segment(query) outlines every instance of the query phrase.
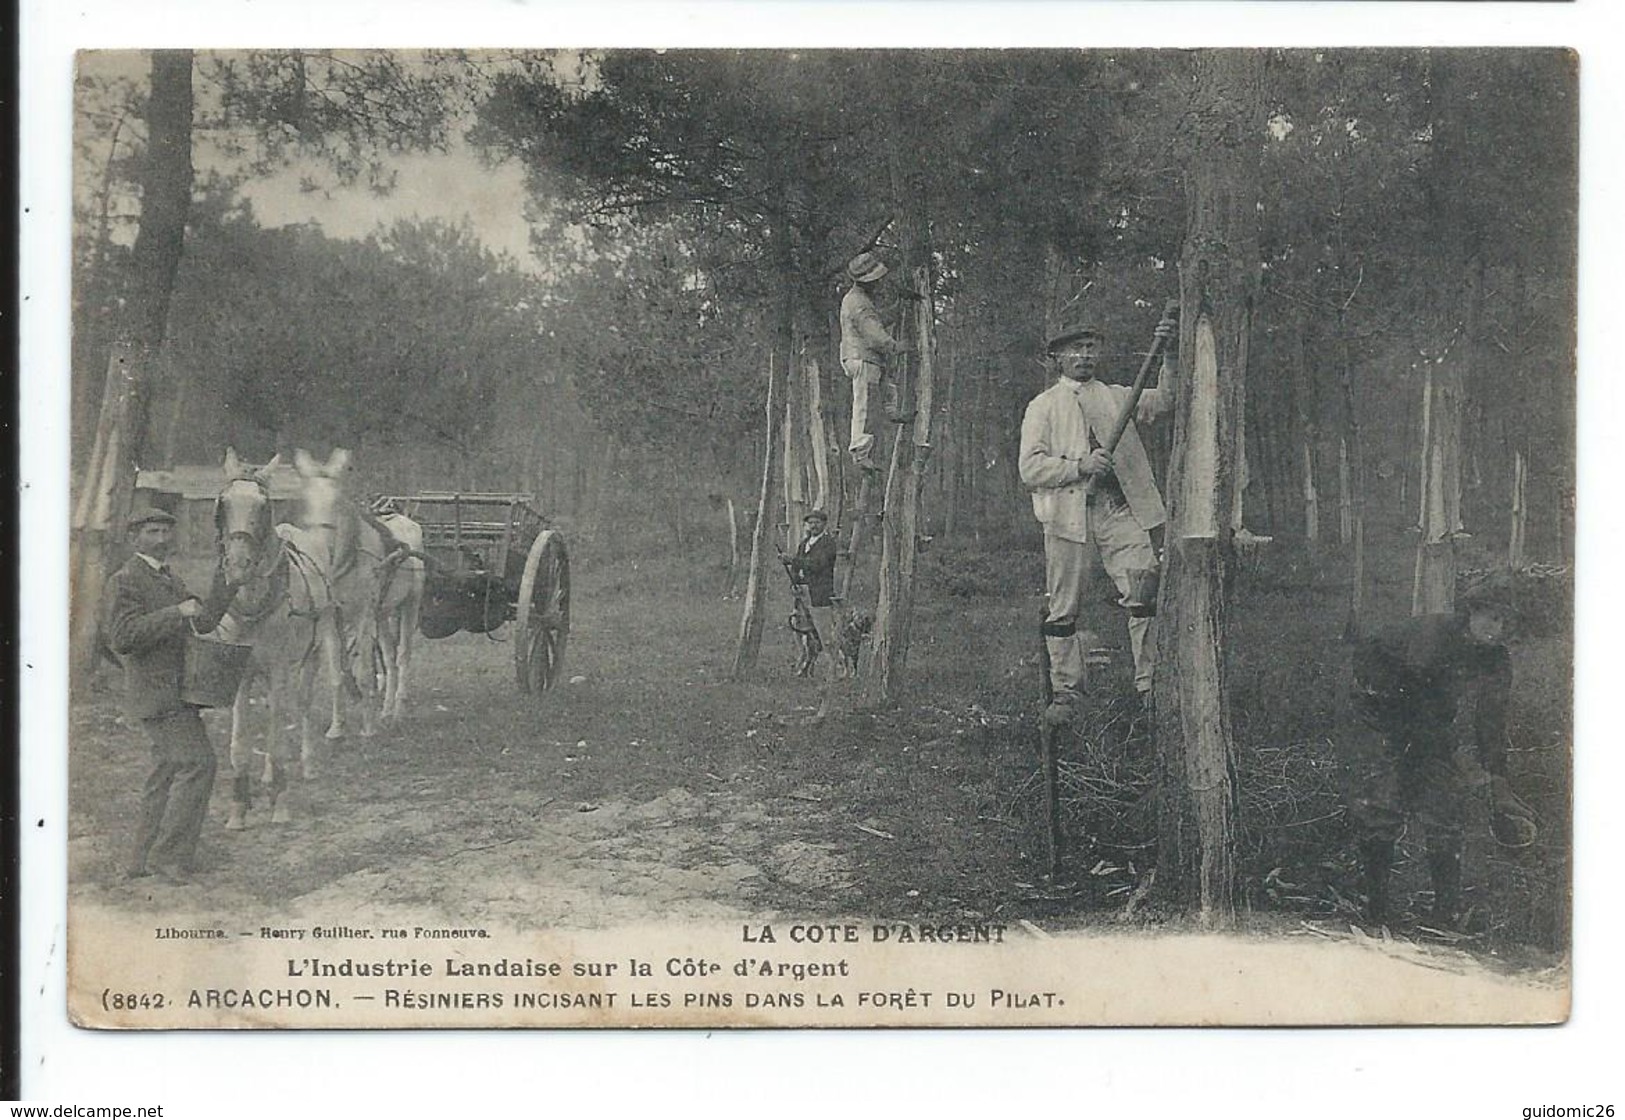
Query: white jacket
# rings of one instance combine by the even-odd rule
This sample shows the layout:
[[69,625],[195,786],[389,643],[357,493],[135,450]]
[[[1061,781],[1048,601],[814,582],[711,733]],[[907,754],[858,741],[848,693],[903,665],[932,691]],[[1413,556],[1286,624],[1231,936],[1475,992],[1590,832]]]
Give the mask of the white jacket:
[[[1087,490],[1081,462],[1090,453],[1089,424],[1079,393],[1089,393],[1096,404],[1107,406],[1110,416],[1095,408],[1096,447],[1109,435],[1111,425],[1130,395],[1131,387],[1094,382],[1081,384],[1062,378],[1030,402],[1023,419],[1018,467],[1022,482],[1031,490],[1034,513],[1047,532],[1075,542],[1088,540]],[[1167,516],[1147,456],[1132,419],[1113,453],[1114,474],[1135,520],[1146,531],[1164,522]],[[1173,392],[1159,387],[1143,391],[1134,418],[1146,424],[1173,408]]]

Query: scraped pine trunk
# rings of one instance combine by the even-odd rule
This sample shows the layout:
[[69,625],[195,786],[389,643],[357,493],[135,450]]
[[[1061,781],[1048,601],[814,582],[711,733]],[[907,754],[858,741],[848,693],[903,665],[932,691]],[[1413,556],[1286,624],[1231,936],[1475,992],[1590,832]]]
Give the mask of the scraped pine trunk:
[[783,521],[781,543],[786,551],[794,550],[799,540],[803,519],[810,510],[806,481],[805,379],[800,368],[800,348],[792,346],[791,365],[786,366],[785,391],[785,406],[782,418],[783,496]]
[[804,342],[802,368],[808,442],[807,449],[811,492],[810,499],[813,506],[823,510],[832,520],[838,512],[832,508],[828,432],[825,424],[820,365],[810,346]]
[[1346,547],[1352,543],[1354,526],[1349,452],[1347,438],[1339,440],[1339,498],[1338,502],[1340,543]]
[[1453,609],[1457,571],[1456,543],[1463,530],[1461,515],[1462,461],[1462,430],[1465,407],[1465,370],[1477,325],[1482,278],[1481,266],[1476,261],[1468,268],[1463,332],[1453,347],[1428,369],[1423,388],[1422,417],[1422,453],[1420,471],[1419,537],[1413,585],[1412,614],[1447,613]]
[[761,477],[752,536],[744,604],[731,675],[739,680],[758,662],[764,619],[767,578],[766,568],[770,546],[767,536],[770,519],[770,502],[775,461],[778,453],[777,434],[779,427],[775,364],[770,352],[767,378],[765,444]]
[[938,442],[944,447],[938,458],[942,509],[941,518],[941,534],[946,541],[957,537],[959,526],[960,467],[963,457],[959,451],[963,441],[963,426],[952,419],[956,417],[955,403],[959,390],[957,347],[954,339],[950,339],[945,372],[943,420],[939,426]]
[[1304,515],[1304,531],[1306,546],[1311,558],[1317,556],[1320,533],[1320,512],[1315,460],[1320,430],[1320,394],[1310,372],[1308,354],[1309,314],[1301,308],[1296,313],[1292,339],[1292,370],[1298,429],[1301,435],[1301,487]]
[[1419,528],[1420,532],[1415,563],[1412,614],[1445,613],[1453,607],[1456,570],[1455,535],[1459,528],[1460,476],[1460,426],[1462,403],[1459,379],[1451,369],[1431,368],[1424,381]]
[[731,598],[736,594],[740,562],[739,529],[737,507],[732,497],[727,497],[725,500],[729,547],[728,573],[724,598]]
[[1181,380],[1168,481],[1170,520],[1157,627],[1162,640],[1156,672],[1155,723],[1160,770],[1158,886],[1181,911],[1194,914],[1204,926],[1222,928],[1235,924],[1237,799],[1226,666],[1227,613],[1225,573],[1231,558],[1232,515],[1242,462],[1240,442],[1250,330],[1258,282],[1257,179],[1261,128],[1260,59],[1245,51],[1207,51],[1196,55],[1198,117],[1187,177],[1189,220],[1181,264]]
[[1526,563],[1527,507],[1526,502],[1527,476],[1527,458],[1521,449],[1515,452],[1511,501],[1510,534],[1508,553],[1508,565],[1514,571],[1522,570]]
[[1303,497],[1305,513],[1305,539],[1311,552],[1317,547],[1319,535],[1319,511],[1318,492],[1315,484],[1313,434],[1305,436],[1302,449],[1303,467]]

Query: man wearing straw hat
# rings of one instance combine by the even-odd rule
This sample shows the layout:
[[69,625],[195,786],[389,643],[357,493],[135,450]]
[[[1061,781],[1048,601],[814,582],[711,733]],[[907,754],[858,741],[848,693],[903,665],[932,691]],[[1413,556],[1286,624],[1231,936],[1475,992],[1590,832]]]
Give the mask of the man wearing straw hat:
[[874,455],[875,436],[869,429],[869,397],[872,386],[883,384],[889,418],[901,419],[896,381],[886,376],[887,365],[905,349],[885,328],[873,301],[874,288],[889,270],[876,253],[865,251],[853,258],[846,267],[853,284],[841,301],[839,317],[841,331],[840,358],[844,370],[852,382],[852,406],[849,450],[855,462],[865,470],[879,470]]
[[134,846],[124,872],[129,879],[155,874],[169,881],[184,881],[190,873],[216,775],[216,757],[196,707],[181,699],[187,630],[205,634],[216,627],[237,591],[218,568],[206,601],[190,594],[166,564],[173,548],[175,517],[161,509],[147,508],[136,511],[126,522],[134,553],[108,583],[103,635],[125,670],[125,718],[142,728],[152,750],[152,767],[144,784]]

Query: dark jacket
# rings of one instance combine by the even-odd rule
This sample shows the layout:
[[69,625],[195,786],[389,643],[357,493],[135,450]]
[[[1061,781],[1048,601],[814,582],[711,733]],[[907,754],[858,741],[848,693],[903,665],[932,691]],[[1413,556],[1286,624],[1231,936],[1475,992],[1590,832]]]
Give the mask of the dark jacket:
[[1453,723],[1462,699],[1473,702],[1475,742],[1485,766],[1493,774],[1504,768],[1507,704],[1512,682],[1511,660],[1504,645],[1478,642],[1468,630],[1466,617],[1458,613],[1417,616],[1375,633],[1361,642],[1354,656],[1355,709],[1364,721],[1387,735],[1414,745],[1433,744],[1440,750],[1450,749],[1450,740],[1441,733]]
[[178,606],[190,596],[181,580],[171,573],[155,571],[140,555],[133,555],[112,578],[106,590],[103,631],[106,642],[125,668],[124,711],[129,719],[146,719],[180,709],[186,633],[194,627],[201,634],[215,629],[236,592],[226,586],[222,572],[216,571],[213,585],[200,613],[190,621],[182,615]]
[[807,586],[810,605],[820,607],[832,605],[837,548],[833,534],[827,531],[815,541],[803,540],[798,548],[795,565],[797,579]]

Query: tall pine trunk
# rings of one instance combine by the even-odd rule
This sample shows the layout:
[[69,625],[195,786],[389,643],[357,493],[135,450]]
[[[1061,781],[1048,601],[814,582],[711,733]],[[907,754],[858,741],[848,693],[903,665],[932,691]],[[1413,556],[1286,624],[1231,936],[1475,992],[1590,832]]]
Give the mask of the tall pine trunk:
[[1305,516],[1305,540],[1312,553],[1318,545],[1319,533],[1319,504],[1314,471],[1314,452],[1312,435],[1306,433],[1302,448],[1302,485]]
[[1523,451],[1517,450],[1514,457],[1508,559],[1508,565],[1514,571],[1522,570],[1526,563],[1527,513],[1526,495],[1527,487],[1527,460]]
[[1300,308],[1296,311],[1292,334],[1292,370],[1298,429],[1301,441],[1301,488],[1305,544],[1312,559],[1319,548],[1320,524],[1319,494],[1316,474],[1315,459],[1320,429],[1320,396],[1310,371],[1308,356],[1308,335],[1310,319],[1307,311]]
[[744,602],[732,670],[734,679],[742,678],[758,661],[765,614],[767,553],[770,547],[767,534],[771,518],[771,496],[775,461],[778,455],[777,436],[780,426],[777,398],[777,381],[774,358],[770,351],[767,375],[766,412],[763,461],[754,520]]
[[1365,553],[1364,541],[1366,480],[1364,447],[1353,385],[1353,369],[1344,310],[1339,310],[1336,321],[1340,379],[1344,414],[1344,429],[1340,454],[1347,457],[1349,526],[1348,542],[1351,550],[1350,592],[1344,630],[1345,638],[1350,639],[1361,633],[1364,622]]
[[792,341],[785,377],[785,405],[782,417],[782,469],[784,533],[783,544],[787,550],[795,548],[804,518],[809,509],[806,470],[807,433],[805,423],[805,378],[800,367],[802,355]]
[[109,356],[95,443],[85,469],[83,520],[76,516],[71,543],[70,670],[74,683],[83,686],[95,668],[98,610],[105,579],[118,559],[122,538],[119,530],[132,504],[137,469],[147,459],[148,414],[167,330],[171,298],[182,253],[193,179],[191,140],[193,103],[191,51],[154,51],[151,63],[151,87],[146,110],[147,148],[141,183],[142,210],[131,259],[131,282],[123,320]]
[[860,674],[860,694],[866,708],[897,704],[903,690],[911,632],[915,567],[920,529],[922,488],[930,456],[934,384],[932,351],[934,324],[928,224],[914,174],[904,179],[894,147],[892,158],[892,185],[899,212],[898,227],[902,235],[902,270],[909,280],[913,298],[902,322],[904,338],[913,344],[916,360],[912,379],[914,412],[910,422],[896,427],[880,528],[882,541],[878,598],[873,634]]
[[1227,612],[1225,573],[1231,558],[1232,512],[1242,464],[1240,441],[1250,334],[1258,281],[1257,175],[1262,124],[1261,59],[1251,51],[1204,51],[1196,55],[1196,123],[1187,176],[1189,226],[1181,261],[1181,380],[1168,482],[1170,521],[1157,628],[1161,637],[1155,694],[1155,721],[1160,769],[1158,883],[1180,909],[1196,914],[1205,927],[1229,927],[1235,920],[1237,799],[1226,666]]
[[1483,277],[1481,259],[1474,259],[1468,266],[1464,297],[1465,306],[1462,333],[1440,362],[1430,367],[1424,384],[1423,429],[1418,545],[1413,586],[1412,614],[1446,613],[1453,609],[1457,569],[1456,542],[1461,533],[1462,433],[1465,404],[1466,369],[1479,325]]
[[938,458],[941,481],[941,500],[942,504],[941,533],[945,540],[955,539],[959,530],[959,511],[963,455],[960,450],[964,442],[964,425],[958,418],[956,400],[960,392],[958,362],[958,333],[950,341],[945,370],[943,417],[939,425],[938,442],[941,447]]
[[[768,551],[780,542],[767,539],[774,522],[771,499],[775,461],[784,453],[778,446],[780,433],[790,445],[795,434],[790,430],[791,409],[779,405],[779,377],[784,378],[786,402],[796,394],[797,375],[795,254],[790,219],[793,185],[788,178],[781,180],[775,193],[776,211],[772,233],[772,253],[777,269],[779,283],[777,315],[769,355],[765,447],[745,598],[732,672],[736,680],[755,666],[759,657],[766,602]],[[785,461],[785,493],[788,498],[793,451]],[[796,527],[790,526],[789,533],[793,539]],[[793,547],[795,540],[784,542]]]
[[810,345],[810,339],[804,339],[802,370],[805,381],[804,397],[806,404],[806,419],[808,442],[809,471],[812,488],[810,499],[813,505],[824,510],[832,519],[839,513],[834,508],[830,474],[828,430],[825,421],[820,364]]
[[1340,543],[1346,547],[1352,543],[1354,533],[1351,469],[1348,442],[1346,437],[1339,441],[1338,477],[1339,487],[1338,502]]

